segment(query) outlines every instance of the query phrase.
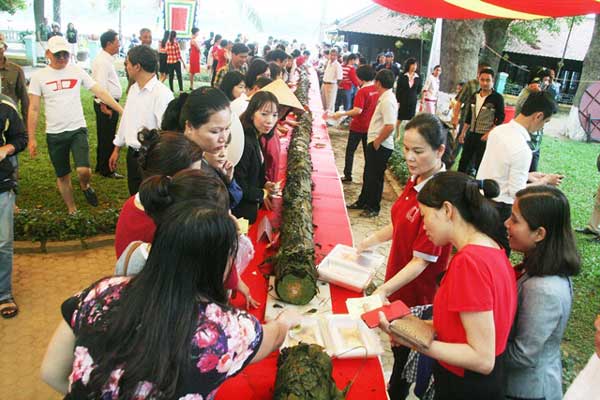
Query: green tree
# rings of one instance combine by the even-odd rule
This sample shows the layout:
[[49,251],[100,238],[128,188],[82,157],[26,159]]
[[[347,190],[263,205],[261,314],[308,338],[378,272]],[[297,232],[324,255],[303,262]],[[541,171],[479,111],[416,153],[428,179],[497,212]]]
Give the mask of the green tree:
[[441,90],[445,92],[452,92],[458,82],[470,80],[476,76],[478,55],[483,38],[483,20],[454,20],[444,19],[442,23],[442,30],[440,63],[443,67],[443,73],[441,76]]
[[[537,44],[540,31],[545,31],[557,34],[561,32],[561,25],[564,19],[546,18],[528,21],[507,19],[486,19],[483,26],[485,37],[485,44],[480,57],[480,62],[488,64],[495,70],[497,70],[500,62],[500,57],[509,39],[514,39],[533,46]],[[584,17],[569,18],[569,23],[577,24],[582,22]]]
[[24,9],[25,9],[26,5],[25,0],[0,0],[0,12],[7,12],[10,14],[14,14],[17,10]]
[[61,30],[62,29],[61,16],[61,0],[53,0],[53,21],[57,23],[61,26]]
[[39,42],[40,35],[39,28],[43,21],[45,11],[44,8],[45,7],[44,0],[33,0],[34,16],[35,21],[36,37]]
[[112,13],[118,12],[118,29],[119,37],[122,38],[122,0],[107,0],[107,9]]

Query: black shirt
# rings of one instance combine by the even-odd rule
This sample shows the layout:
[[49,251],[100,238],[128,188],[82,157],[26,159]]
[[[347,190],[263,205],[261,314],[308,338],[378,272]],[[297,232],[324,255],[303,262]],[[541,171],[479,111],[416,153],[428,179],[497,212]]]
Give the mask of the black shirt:
[[[27,148],[28,138],[24,124],[14,103],[9,97],[0,94],[0,147],[9,144],[14,146],[15,150],[14,155]],[[0,193],[11,189],[16,186],[16,180],[14,176],[14,167],[8,156],[0,162]]]

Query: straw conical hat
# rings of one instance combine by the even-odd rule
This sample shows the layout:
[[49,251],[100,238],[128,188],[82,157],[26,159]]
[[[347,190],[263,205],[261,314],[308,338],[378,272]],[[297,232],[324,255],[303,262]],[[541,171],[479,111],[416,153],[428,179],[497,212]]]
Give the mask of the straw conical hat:
[[301,110],[304,110],[304,108],[300,102],[285,82],[281,79],[277,79],[271,83],[261,89],[260,91],[267,91],[273,93],[277,99],[280,104]]
[[238,115],[234,111],[231,114],[231,141],[227,150],[227,159],[232,162],[235,167],[242,157],[245,141],[243,127],[240,120]]

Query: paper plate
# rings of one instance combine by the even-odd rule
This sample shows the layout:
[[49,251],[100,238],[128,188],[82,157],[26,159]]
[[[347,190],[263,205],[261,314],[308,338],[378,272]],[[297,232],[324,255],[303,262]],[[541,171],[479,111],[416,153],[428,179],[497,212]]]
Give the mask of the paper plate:
[[233,163],[234,167],[239,162],[242,156],[244,147],[244,133],[242,125],[238,115],[232,111],[231,116],[231,132],[232,138],[227,150],[227,157],[229,161]]

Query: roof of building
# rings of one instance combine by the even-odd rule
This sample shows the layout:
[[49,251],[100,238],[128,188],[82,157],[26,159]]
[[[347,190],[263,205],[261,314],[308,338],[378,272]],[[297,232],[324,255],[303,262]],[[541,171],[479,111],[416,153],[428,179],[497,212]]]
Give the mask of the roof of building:
[[[569,19],[560,19],[561,33],[553,33],[546,31],[538,31],[538,43],[533,46],[511,38],[506,45],[504,51],[509,52],[554,58],[561,58],[566,45],[569,29]],[[564,59],[583,61],[591,42],[595,22],[593,17],[587,17],[579,24],[574,25],[569,39]]]
[[397,13],[393,11],[375,4],[373,4],[344,19],[339,20],[337,24],[331,28],[339,31],[363,33],[376,35],[389,36],[403,38],[419,38],[422,30],[416,22],[415,18],[404,14]]
[[[419,38],[422,30],[414,17],[394,12],[377,4],[373,4],[339,21],[328,30],[333,30],[406,38]],[[561,58],[565,45],[569,29],[568,19],[560,19],[561,33],[553,33],[546,31],[538,31],[538,43],[534,46],[510,38],[503,51],[555,58]],[[594,27],[594,16],[588,16],[579,24],[574,25],[564,58],[578,61],[582,61],[586,54],[592,38]]]

